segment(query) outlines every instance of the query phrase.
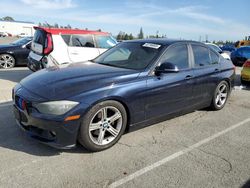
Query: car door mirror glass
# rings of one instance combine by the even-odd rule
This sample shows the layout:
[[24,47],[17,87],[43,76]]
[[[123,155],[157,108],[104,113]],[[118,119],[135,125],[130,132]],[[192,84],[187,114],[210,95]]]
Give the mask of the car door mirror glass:
[[169,62],[163,62],[160,66],[156,67],[155,72],[156,75],[160,75],[162,73],[175,73],[179,72],[179,68],[175,65]]

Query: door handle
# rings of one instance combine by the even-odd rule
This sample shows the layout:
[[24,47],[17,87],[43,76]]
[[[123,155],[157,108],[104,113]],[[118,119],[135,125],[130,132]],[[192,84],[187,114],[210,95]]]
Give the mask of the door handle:
[[184,78],[187,80],[193,78],[193,76],[192,75],[188,75]]

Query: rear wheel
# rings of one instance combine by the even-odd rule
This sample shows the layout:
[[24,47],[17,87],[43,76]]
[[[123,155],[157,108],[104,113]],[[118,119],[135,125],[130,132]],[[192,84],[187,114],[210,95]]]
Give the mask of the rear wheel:
[[121,137],[125,130],[127,122],[127,116],[126,111],[122,104],[116,101],[110,101],[106,101],[96,104],[84,117],[81,126],[79,134],[79,141],[87,150],[94,151],[100,151],[108,148],[114,145]]
[[211,108],[215,110],[219,110],[223,108],[225,105],[229,95],[229,86],[227,82],[225,81],[223,81],[219,83],[214,93],[213,99],[211,104]]
[[9,68],[13,68],[15,65],[15,61],[14,57],[8,54],[1,54],[0,57],[0,68],[8,69]]

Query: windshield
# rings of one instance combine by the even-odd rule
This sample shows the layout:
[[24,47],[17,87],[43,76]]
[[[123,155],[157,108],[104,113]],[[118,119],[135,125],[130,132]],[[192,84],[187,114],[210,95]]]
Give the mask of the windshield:
[[107,49],[112,47],[116,45],[117,43],[117,41],[111,36],[96,36],[96,41],[99,48],[103,48]]
[[9,44],[18,45],[22,45],[26,44],[32,40],[31,38],[25,37],[27,38],[22,38],[15,41]]
[[115,47],[102,54],[95,59],[93,61],[97,63],[116,67],[129,69],[138,70],[142,70],[146,68],[152,61],[153,59],[157,57],[162,48],[163,48],[162,45],[150,43],[138,42],[125,42],[119,44]]

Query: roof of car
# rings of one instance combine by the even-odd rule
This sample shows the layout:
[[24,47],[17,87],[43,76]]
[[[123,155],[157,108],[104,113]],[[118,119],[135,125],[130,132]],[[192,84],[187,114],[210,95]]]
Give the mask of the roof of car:
[[188,42],[195,43],[203,45],[205,45],[205,44],[200,42],[189,40],[184,40],[174,39],[158,38],[153,38],[151,39],[141,39],[137,40],[125,41],[126,42],[138,42],[151,43],[155,43],[163,45],[167,45],[167,46],[175,43],[184,42]]
[[56,35],[63,34],[85,34],[102,35],[109,35],[109,33],[108,32],[104,32],[89,30],[73,29],[57,28],[52,28],[36,27],[35,25],[34,29],[38,29],[43,30],[49,33],[54,34],[58,34]]

